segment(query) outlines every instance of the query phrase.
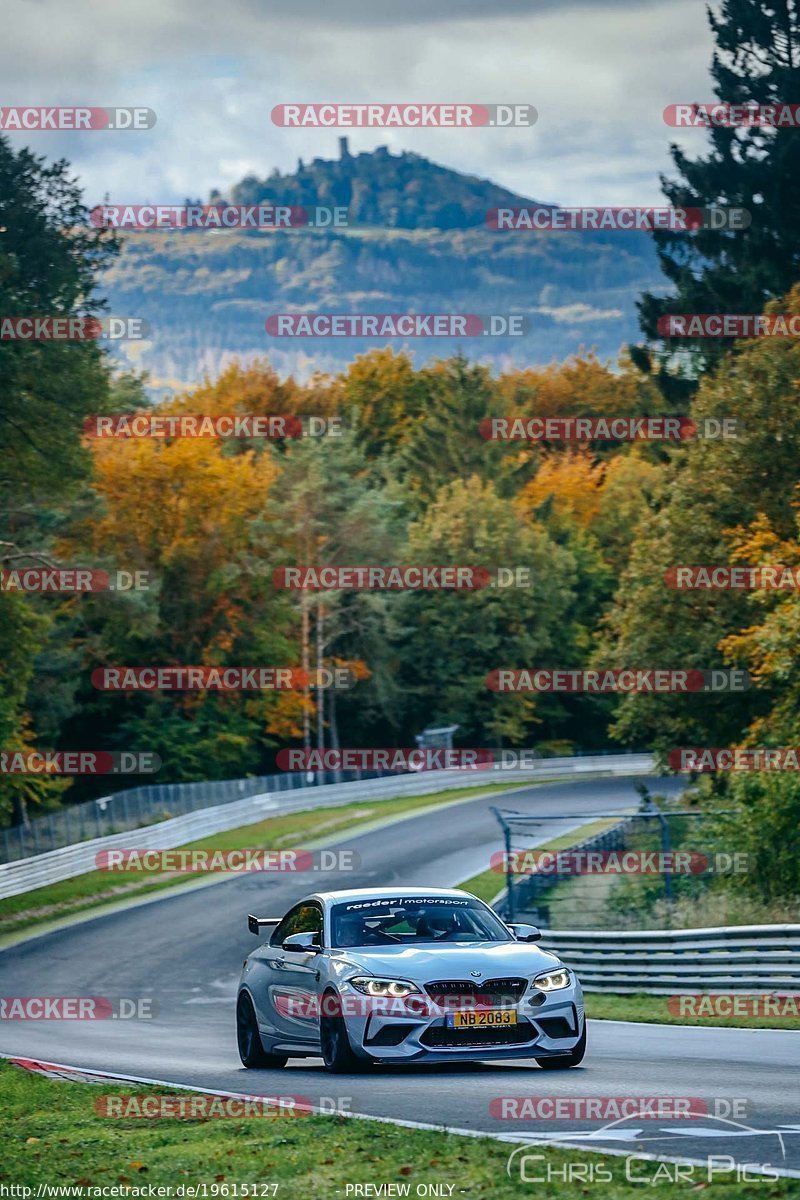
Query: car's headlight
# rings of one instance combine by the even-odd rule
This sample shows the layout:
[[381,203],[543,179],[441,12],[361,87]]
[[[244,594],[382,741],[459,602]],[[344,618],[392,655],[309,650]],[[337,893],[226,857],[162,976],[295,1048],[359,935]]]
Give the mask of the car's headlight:
[[560,968],[541,974],[534,978],[533,982],[533,986],[541,991],[549,992],[562,989],[570,986],[570,974],[568,969],[564,968]]
[[357,990],[367,995],[377,997],[386,997],[401,998],[419,992],[419,988],[407,981],[393,979],[357,976],[349,979],[349,983]]

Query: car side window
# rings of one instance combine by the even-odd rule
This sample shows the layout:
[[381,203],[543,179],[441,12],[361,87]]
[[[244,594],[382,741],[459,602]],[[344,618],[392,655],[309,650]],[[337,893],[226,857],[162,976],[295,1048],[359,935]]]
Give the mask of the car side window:
[[287,913],[277,927],[270,941],[270,946],[280,946],[286,938],[294,934],[303,933],[318,933],[320,941],[323,927],[322,909],[316,904],[312,903],[298,904]]

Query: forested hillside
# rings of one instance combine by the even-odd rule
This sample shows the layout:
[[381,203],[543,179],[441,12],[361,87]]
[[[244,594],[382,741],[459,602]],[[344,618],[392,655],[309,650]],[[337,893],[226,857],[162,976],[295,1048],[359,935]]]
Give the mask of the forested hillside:
[[489,208],[532,203],[493,184],[440,167],[415,154],[391,155],[381,150],[332,161],[316,160],[293,175],[243,180],[225,195],[211,194],[213,203],[349,206],[350,228],[325,230],[138,232],[125,235],[122,254],[102,282],[113,312],[145,318],[152,328],[148,342],[123,346],[129,365],[149,370],[151,394],[159,395],[217,373],[236,357],[246,362],[268,353],[277,370],[306,378],[316,369],[336,372],[371,344],[346,338],[281,339],[268,337],[263,324],[270,314],[281,312],[386,312],[519,313],[531,317],[531,330],[522,337],[415,339],[407,344],[419,363],[458,352],[497,368],[549,363],[591,346],[602,356],[615,358],[624,344],[636,338],[635,301],[642,289],[660,283],[655,251],[647,235],[638,233],[491,231],[484,221]]

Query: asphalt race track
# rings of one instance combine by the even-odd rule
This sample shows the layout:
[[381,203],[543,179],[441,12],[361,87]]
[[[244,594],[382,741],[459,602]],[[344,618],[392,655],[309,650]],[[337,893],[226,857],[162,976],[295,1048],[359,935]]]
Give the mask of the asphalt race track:
[[[541,1072],[533,1062],[437,1067],[374,1068],[359,1076],[329,1076],[319,1060],[292,1060],[283,1071],[247,1071],[239,1065],[235,1039],[234,996],[242,959],[255,943],[246,926],[246,914],[279,915],[306,892],[335,886],[452,885],[487,866],[490,853],[501,848],[498,828],[489,808],[495,795],[424,813],[337,843],[358,853],[362,867],[346,874],[241,875],[210,886],[186,890],[44,934],[0,952],[0,993],[4,996],[67,996],[150,997],[159,1004],[156,1018],[146,1021],[4,1021],[0,1030],[0,1054],[236,1093],[302,1096],[315,1104],[335,1096],[339,1107],[357,1113],[460,1129],[653,1155],[706,1161],[709,1155],[730,1156],[740,1163],[769,1164],[780,1172],[800,1173],[800,1035],[787,1031],[718,1029],[590,1021],[588,1054],[582,1067],[560,1072]],[[596,1136],[606,1122],[575,1119],[499,1120],[489,1110],[495,1097],[561,1097],[694,1097],[705,1101],[708,1116],[682,1121],[624,1120]],[[540,785],[510,793],[501,803],[524,812],[586,814],[628,807],[636,802],[632,778],[607,778]],[[575,824],[567,821],[559,828],[548,825],[542,841]],[[678,781],[663,780],[657,790],[676,791]],[[732,1102],[739,1101],[739,1117],[731,1120]]]

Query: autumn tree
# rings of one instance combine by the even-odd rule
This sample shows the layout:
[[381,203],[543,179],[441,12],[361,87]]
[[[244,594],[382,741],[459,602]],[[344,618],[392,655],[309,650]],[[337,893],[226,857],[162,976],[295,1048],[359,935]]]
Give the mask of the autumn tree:
[[427,390],[409,355],[386,347],[357,356],[341,379],[341,400],[346,413],[356,426],[358,441],[368,459],[379,458],[384,452],[395,453],[409,436],[425,411]]
[[[47,564],[53,520],[52,507],[77,491],[90,465],[81,441],[83,418],[107,409],[110,376],[104,354],[94,340],[4,340],[0,341],[0,569]],[[6,318],[97,316],[103,306],[96,293],[96,277],[109,263],[117,249],[113,235],[90,227],[81,194],[64,161],[50,163],[25,149],[14,151],[7,139],[0,137],[0,313]],[[42,598],[8,594],[0,589],[0,746],[37,743],[36,723],[30,719],[28,697],[38,656],[45,649],[52,626],[52,610]],[[38,794],[0,779],[0,807],[14,811],[16,821],[25,819],[25,802]]]
[[[269,714],[278,702],[278,693],[216,693],[96,694],[87,680],[98,665],[289,665],[293,651],[285,636],[289,614],[264,577],[248,569],[260,536],[258,525],[279,475],[279,458],[270,446],[241,447],[217,438],[99,438],[93,443],[94,475],[91,493],[62,539],[61,552],[88,555],[95,564],[142,573],[148,590],[81,596],[81,711],[70,732],[90,722],[114,742],[136,738],[140,748],[156,751],[164,761],[163,778],[219,777],[255,769],[262,765]],[[183,402],[190,411],[224,412],[238,401],[230,372],[223,377],[219,396],[206,386]]]
[[410,734],[429,725],[458,723],[461,743],[476,745],[524,745],[539,728],[539,701],[529,695],[496,693],[487,688],[486,674],[499,668],[523,668],[562,661],[570,637],[569,612],[577,582],[576,564],[570,552],[557,545],[540,524],[526,524],[497,492],[493,483],[476,476],[444,485],[423,514],[409,528],[406,558],[416,564],[522,568],[529,573],[526,586],[486,587],[471,591],[406,592],[399,603],[398,630],[401,681],[407,694],[406,728]]
[[[263,532],[272,545],[265,558],[273,566],[338,566],[392,563],[397,539],[396,518],[391,498],[374,483],[356,433],[346,429],[339,437],[309,438],[288,447],[278,488],[266,510]],[[384,595],[336,590],[314,591],[303,589],[288,594],[292,604],[303,669],[312,671],[336,665],[349,667],[362,680],[353,696],[318,691],[314,697],[307,691],[301,715],[304,746],[325,744],[327,727],[332,745],[338,745],[340,723],[355,706],[364,722],[376,708],[384,714],[391,710],[392,683],[387,656],[386,627],[389,603]]]
[[[797,404],[800,350],[791,339],[762,338],[740,343],[713,376],[705,378],[692,405],[691,414],[701,425],[705,418],[734,418],[740,426],[736,437],[696,440],[673,450],[669,466],[655,492],[653,506],[632,533],[633,547],[605,625],[606,634],[596,661],[608,666],[713,668],[725,666],[721,641],[751,624],[751,610],[742,591],[678,590],[666,586],[665,571],[677,565],[728,564],[736,547],[730,531],[751,525],[762,513],[778,540],[794,535],[796,486],[800,478],[800,418]],[[622,703],[615,731],[624,740],[667,747],[682,744],[726,745],[736,742],[751,719],[765,712],[770,700],[762,687],[741,694],[629,696]],[[800,302],[798,289],[773,307],[791,309]]]

